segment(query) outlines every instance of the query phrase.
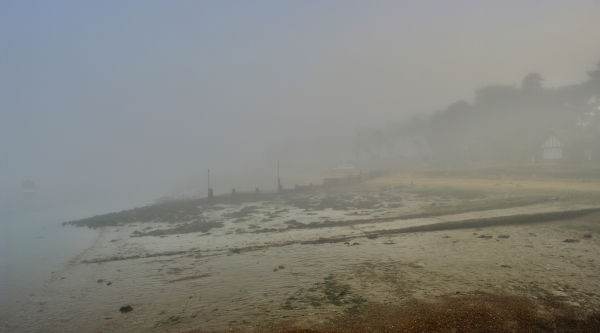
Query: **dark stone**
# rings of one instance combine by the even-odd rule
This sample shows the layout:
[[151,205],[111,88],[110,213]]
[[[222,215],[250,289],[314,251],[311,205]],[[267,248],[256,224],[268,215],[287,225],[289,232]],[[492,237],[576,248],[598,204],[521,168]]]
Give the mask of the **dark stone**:
[[129,305],[128,305],[121,307],[119,310],[120,312],[125,313],[132,311],[133,311],[133,308]]
[[592,235],[590,234],[584,234],[584,236],[582,237],[587,238],[592,238]]

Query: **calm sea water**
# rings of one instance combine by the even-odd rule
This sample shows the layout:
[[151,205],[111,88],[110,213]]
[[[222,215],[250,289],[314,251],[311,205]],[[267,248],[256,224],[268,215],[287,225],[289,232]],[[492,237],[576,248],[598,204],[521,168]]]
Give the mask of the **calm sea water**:
[[50,279],[53,272],[59,271],[65,267],[70,260],[90,246],[100,231],[84,228],[78,228],[70,226],[63,227],[61,223],[67,221],[134,207],[136,203],[131,200],[124,200],[116,198],[105,198],[101,197],[74,203],[45,204],[41,201],[21,202],[8,208],[4,206],[0,211],[0,324],[5,321],[22,308],[25,302],[31,295],[39,292],[46,281]]

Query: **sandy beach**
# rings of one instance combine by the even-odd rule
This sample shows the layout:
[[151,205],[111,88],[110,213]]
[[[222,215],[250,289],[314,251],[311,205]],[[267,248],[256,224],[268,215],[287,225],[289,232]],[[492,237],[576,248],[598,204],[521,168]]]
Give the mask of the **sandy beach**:
[[[271,199],[232,202],[222,201],[198,207],[198,214],[177,222],[166,221],[137,222],[101,227],[98,238],[62,270],[51,274],[42,290],[32,294],[27,304],[0,328],[6,332],[119,332],[262,331],[267,327],[330,328],[341,318],[374,306],[395,306],[417,301],[436,302],[445,297],[471,297],[481,292],[522,297],[533,302],[541,316],[551,315],[550,301],[561,304],[578,318],[600,311],[600,184],[596,181],[532,179],[474,179],[394,175],[375,179],[358,186],[269,197]],[[132,311],[119,311],[129,305]]]

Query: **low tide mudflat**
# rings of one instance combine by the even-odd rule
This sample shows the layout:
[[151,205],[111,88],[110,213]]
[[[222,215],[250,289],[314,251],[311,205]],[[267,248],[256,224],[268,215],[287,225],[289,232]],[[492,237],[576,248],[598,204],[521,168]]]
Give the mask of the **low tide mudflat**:
[[[340,319],[359,318],[379,307],[390,308],[409,305],[438,304],[444,300],[471,300],[475,297],[520,297],[536,310],[539,317],[551,320],[560,310],[579,321],[600,310],[600,196],[588,182],[580,182],[584,189],[547,189],[551,181],[533,180],[522,181],[509,179],[472,181],[453,178],[419,178],[399,176],[372,180],[359,186],[278,196],[266,194],[262,199],[199,201],[191,208],[146,217],[142,220],[93,225],[101,230],[95,242],[60,271],[52,274],[45,286],[1,328],[9,332],[120,332],[261,331],[284,327],[326,329],[340,327]],[[119,311],[129,305],[132,311]]]

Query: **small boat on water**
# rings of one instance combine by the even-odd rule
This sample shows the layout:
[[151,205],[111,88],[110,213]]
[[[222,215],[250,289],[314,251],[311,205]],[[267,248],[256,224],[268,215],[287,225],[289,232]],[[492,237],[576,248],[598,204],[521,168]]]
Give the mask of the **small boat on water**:
[[36,193],[36,189],[33,181],[29,180],[27,180],[23,182],[22,187],[22,194],[24,198],[29,199],[33,198],[34,197]]

